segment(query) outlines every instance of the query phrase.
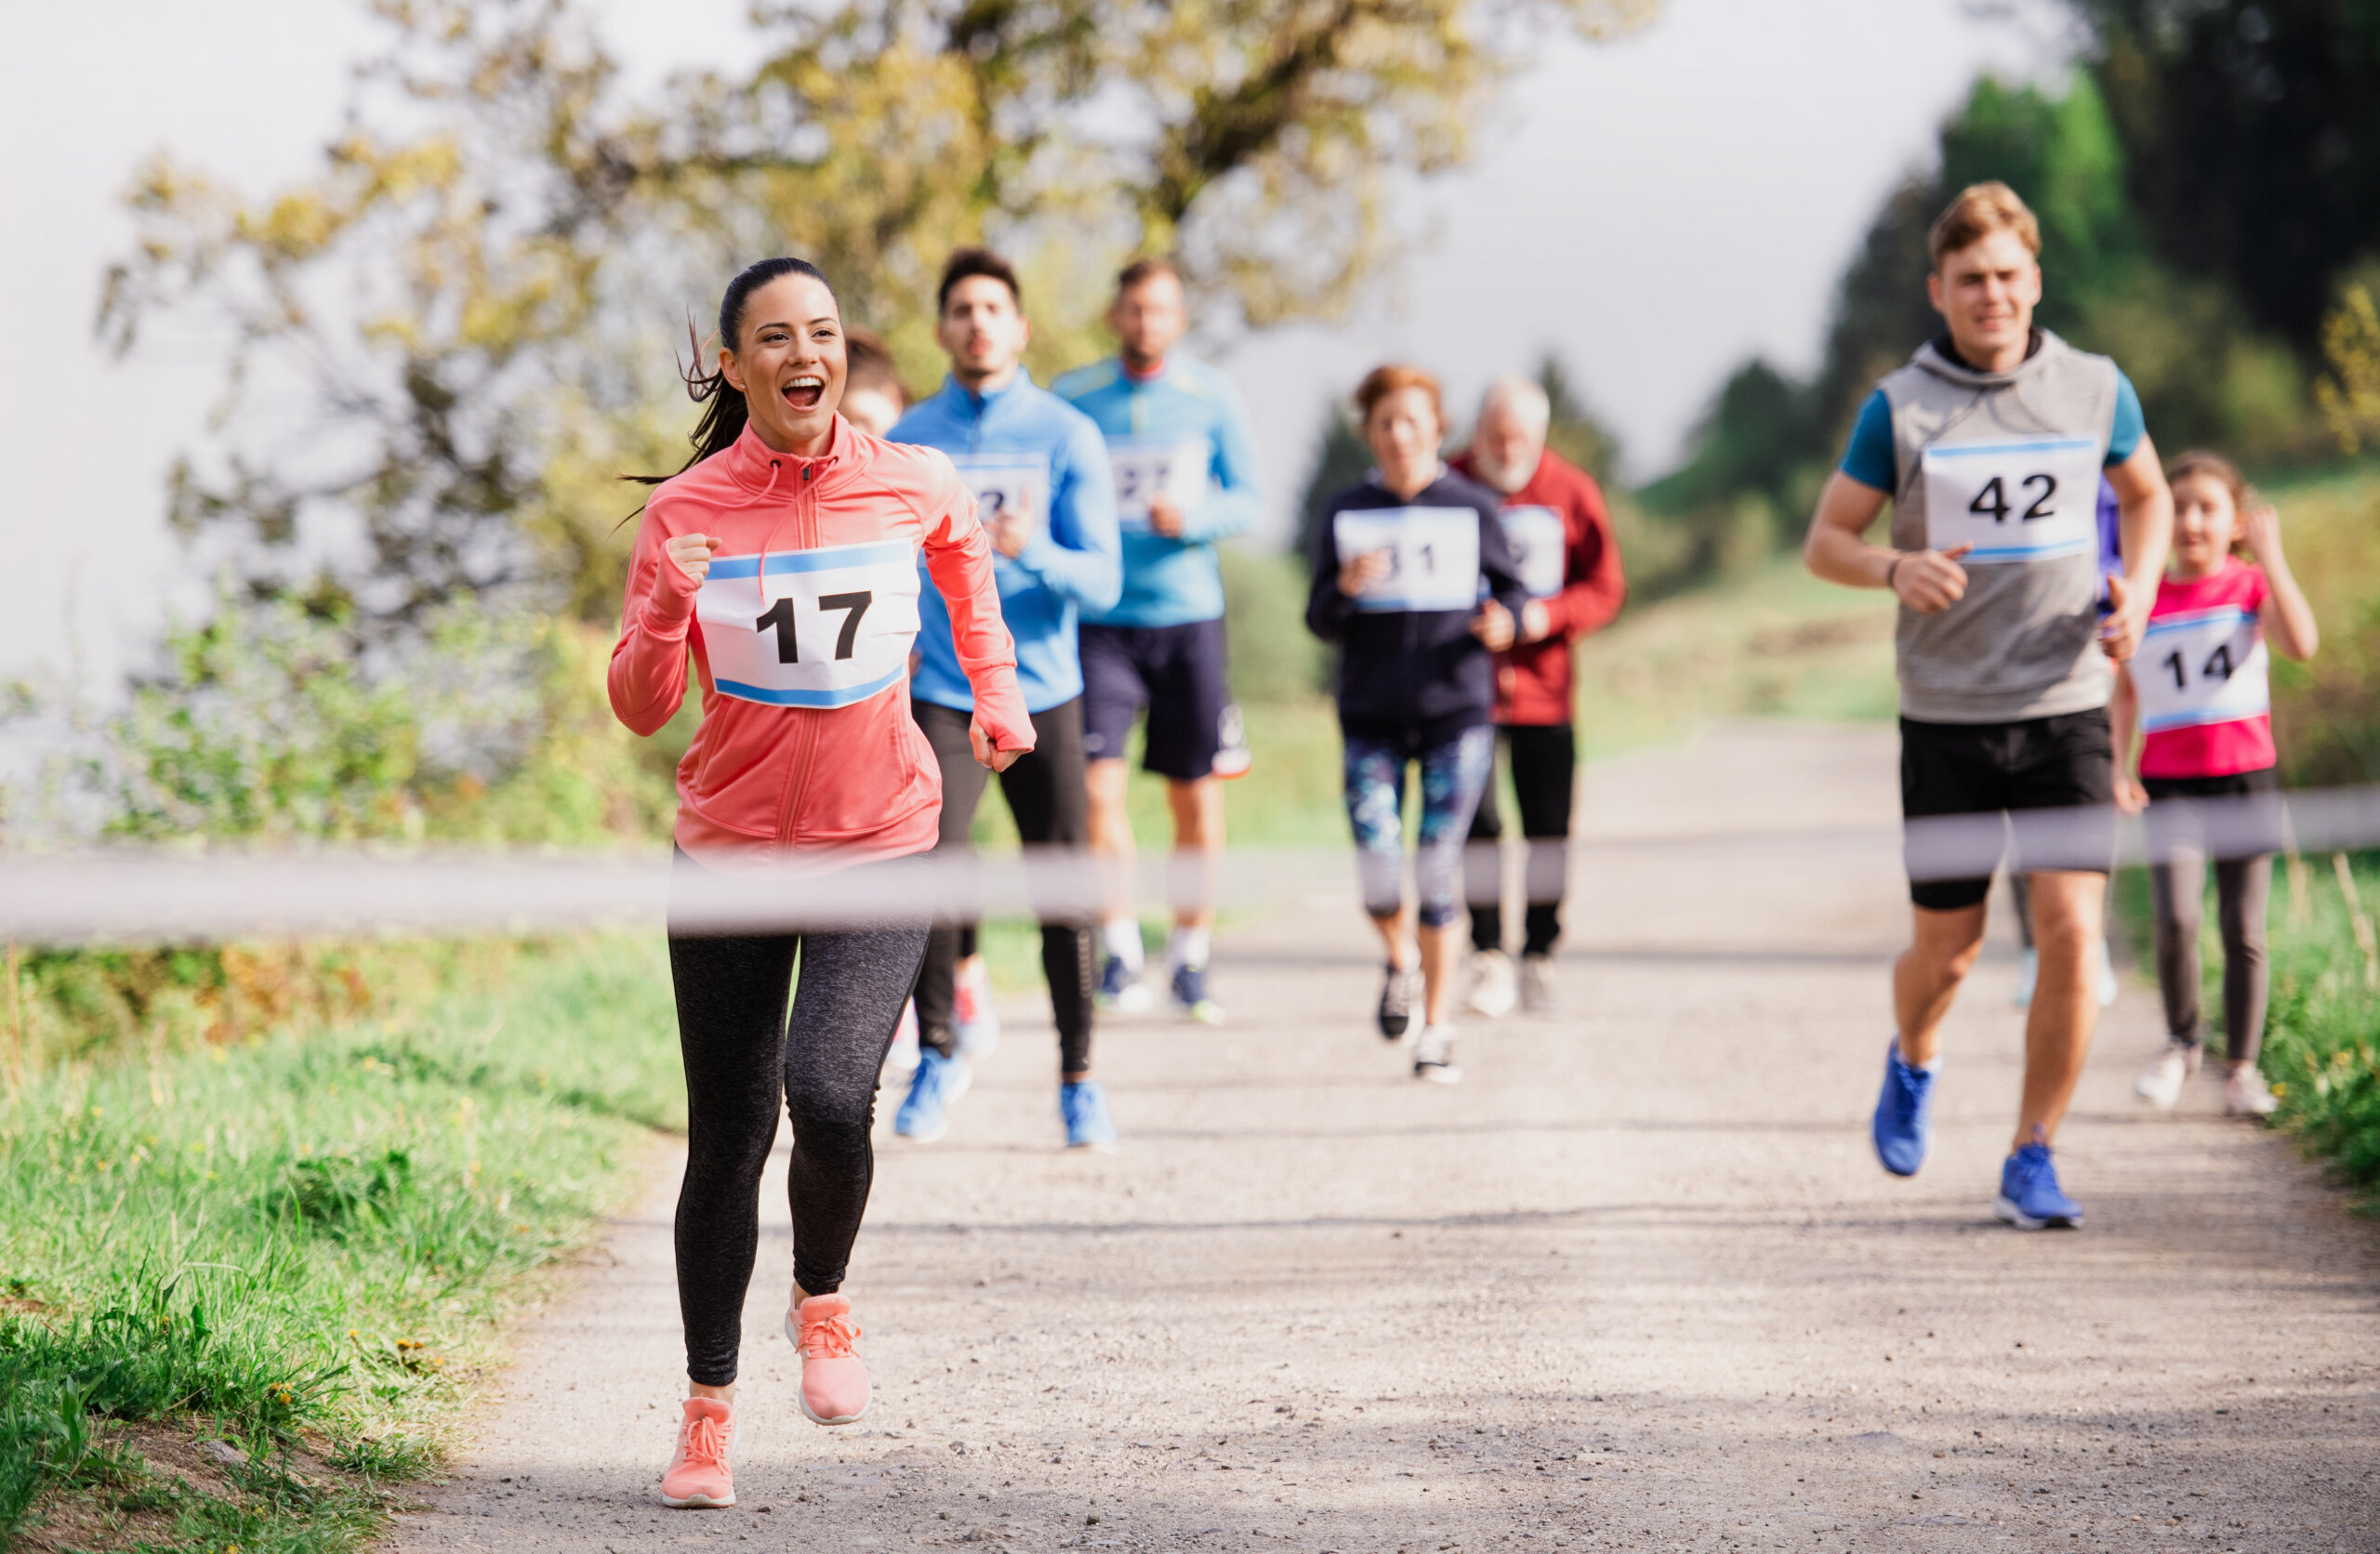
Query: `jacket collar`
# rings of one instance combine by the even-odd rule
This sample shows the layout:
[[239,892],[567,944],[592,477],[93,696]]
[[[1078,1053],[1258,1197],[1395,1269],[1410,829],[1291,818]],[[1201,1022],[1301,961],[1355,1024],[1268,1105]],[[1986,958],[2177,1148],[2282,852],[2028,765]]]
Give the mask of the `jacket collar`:
[[1912,356],[1912,363],[1935,376],[1967,388],[1987,388],[2007,386],[2037,373],[2056,351],[2066,349],[2062,339],[2048,330],[2035,326],[2025,358],[2017,366],[2005,372],[1989,373],[1976,369],[1957,355],[1947,335],[1926,342]]
[[946,375],[944,393],[954,406],[972,418],[981,419],[988,415],[995,406],[1018,396],[1020,390],[1033,387],[1033,381],[1028,371],[1021,366],[1007,384],[996,389],[978,391],[964,387],[953,376]]
[[738,485],[754,492],[798,490],[806,481],[813,485],[852,464],[858,455],[860,438],[838,413],[826,452],[817,456],[778,453],[763,441],[748,421],[736,441],[721,455],[728,472]]

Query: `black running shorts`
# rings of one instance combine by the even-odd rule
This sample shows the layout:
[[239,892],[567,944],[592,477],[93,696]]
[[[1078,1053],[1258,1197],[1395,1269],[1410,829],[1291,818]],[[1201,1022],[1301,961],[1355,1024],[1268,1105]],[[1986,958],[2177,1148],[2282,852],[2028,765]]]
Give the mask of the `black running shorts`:
[[1084,683],[1084,741],[1089,760],[1123,757],[1132,722],[1144,706],[1148,714],[1144,770],[1180,782],[1210,777],[1223,742],[1220,723],[1229,700],[1223,621],[1218,619],[1155,627],[1129,627],[1084,624],[1078,632]]
[[[2055,867],[2106,872],[2112,864],[2114,838],[2112,741],[2105,708],[2065,715],[1998,723],[1946,724],[1901,718],[1901,787],[1905,820],[2033,810],[2084,810],[2072,823],[2094,839],[2104,831],[2105,847],[2092,840],[2079,849],[2066,836]],[[1989,892],[1992,870],[1956,878],[1929,877],[1910,828],[1905,828],[1905,852],[1911,874],[1911,899],[1917,907],[1954,911],[1982,903]],[[2011,866],[2021,871],[2050,864],[2028,864],[2022,830]],[[2093,855],[2107,862],[2082,861]]]

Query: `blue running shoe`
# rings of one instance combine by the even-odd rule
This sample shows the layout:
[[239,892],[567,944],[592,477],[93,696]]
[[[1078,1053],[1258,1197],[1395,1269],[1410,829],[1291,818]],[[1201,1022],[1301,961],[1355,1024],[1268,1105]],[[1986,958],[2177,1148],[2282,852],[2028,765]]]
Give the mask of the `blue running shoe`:
[[1934,1073],[1909,1066],[1899,1055],[1897,1036],[1889,1047],[1884,1085],[1872,1119],[1871,1135],[1879,1161],[1889,1173],[1902,1178],[1915,1175],[1924,1163],[1930,1145],[1931,1126],[1930,1113]]
[[1217,1025],[1223,1023],[1225,1017],[1223,1007],[1209,995],[1206,985],[1207,968],[1183,964],[1176,967],[1171,977],[1171,992],[1177,1007],[1185,1018],[1197,1023]]
[[2082,1206],[2061,1192],[2050,1149],[2043,1143],[2028,1143],[2006,1159],[1995,1207],[1997,1218],[2020,1230],[2036,1231],[2047,1228],[2081,1229],[2083,1218]]
[[1117,1136],[1102,1086],[1095,1080],[1062,1083],[1059,1100],[1061,1115],[1066,1129],[1068,1149],[1114,1153],[1117,1147]]
[[906,1097],[895,1114],[894,1134],[919,1143],[934,1142],[947,1132],[947,1112],[972,1086],[972,1070],[966,1060],[945,1056],[931,1048],[923,1048]]
[[1129,1013],[1144,1011],[1154,1003],[1154,995],[1144,980],[1141,970],[1127,964],[1120,956],[1110,955],[1105,958],[1100,985],[1094,994],[1094,1002],[1099,1007]]

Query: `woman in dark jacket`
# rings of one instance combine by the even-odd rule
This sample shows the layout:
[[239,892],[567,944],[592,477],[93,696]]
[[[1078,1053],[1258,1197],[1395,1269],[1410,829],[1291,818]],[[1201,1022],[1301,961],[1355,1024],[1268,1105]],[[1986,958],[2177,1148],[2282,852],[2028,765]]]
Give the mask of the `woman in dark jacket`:
[[[1416,981],[1422,982],[1423,1024],[1414,1050],[1414,1075],[1448,1084],[1459,1078],[1448,1020],[1460,946],[1455,929],[1461,848],[1492,763],[1493,652],[1508,644],[1527,594],[1508,551],[1494,493],[1449,471],[1438,456],[1445,426],[1437,382],[1419,368],[1388,364],[1370,372],[1355,393],[1363,435],[1379,464],[1364,481],[1330,497],[1312,539],[1308,626],[1339,646],[1337,701],[1343,739],[1345,799],[1356,843],[1366,908],[1386,948],[1387,967],[1378,1014],[1382,1036],[1399,1040],[1409,1027]],[[1421,811],[1417,862],[1418,947],[1403,898],[1402,803],[1408,762],[1421,767]]]

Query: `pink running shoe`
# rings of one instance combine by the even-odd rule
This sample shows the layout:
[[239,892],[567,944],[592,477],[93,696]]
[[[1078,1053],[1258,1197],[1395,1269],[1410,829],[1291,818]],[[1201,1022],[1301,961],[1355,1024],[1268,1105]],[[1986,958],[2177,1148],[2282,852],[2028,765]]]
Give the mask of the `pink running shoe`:
[[665,1505],[676,1508],[721,1508],[735,1506],[730,1460],[737,1430],[731,1404],[717,1399],[694,1397],[684,1400],[682,1421],[674,1454],[662,1480],[661,1493]]
[[862,1334],[847,1321],[851,1309],[849,1298],[839,1293],[808,1297],[787,1312],[787,1332],[799,1350],[803,1363],[800,1389],[802,1412],[814,1423],[830,1426],[849,1424],[862,1418],[871,1403],[871,1390],[865,1364],[853,1350],[853,1342]]

